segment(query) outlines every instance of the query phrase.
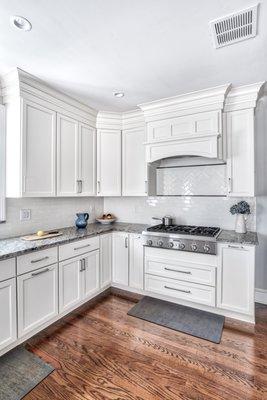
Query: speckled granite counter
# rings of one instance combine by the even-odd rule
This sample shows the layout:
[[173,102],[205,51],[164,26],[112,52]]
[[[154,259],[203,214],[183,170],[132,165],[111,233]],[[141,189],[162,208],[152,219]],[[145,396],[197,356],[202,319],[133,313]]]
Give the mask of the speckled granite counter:
[[237,233],[233,230],[222,230],[218,237],[217,238],[217,242],[233,243],[247,245],[258,245],[258,237],[256,232],[248,232],[244,234],[239,234]]
[[87,228],[83,230],[78,230],[74,227],[71,227],[59,229],[63,234],[53,238],[35,241],[26,241],[19,237],[3,239],[0,240],[0,260],[13,257],[24,254],[26,253],[43,249],[77,240],[111,231],[117,231],[133,233],[140,233],[148,227],[149,225],[124,223],[116,223],[109,225],[101,225],[97,222],[92,224],[88,224]]

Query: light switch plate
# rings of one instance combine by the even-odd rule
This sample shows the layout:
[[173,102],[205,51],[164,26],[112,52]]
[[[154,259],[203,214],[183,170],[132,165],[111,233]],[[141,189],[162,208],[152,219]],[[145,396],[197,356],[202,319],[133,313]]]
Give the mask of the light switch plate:
[[31,210],[29,209],[21,209],[20,212],[20,221],[27,221],[31,219]]

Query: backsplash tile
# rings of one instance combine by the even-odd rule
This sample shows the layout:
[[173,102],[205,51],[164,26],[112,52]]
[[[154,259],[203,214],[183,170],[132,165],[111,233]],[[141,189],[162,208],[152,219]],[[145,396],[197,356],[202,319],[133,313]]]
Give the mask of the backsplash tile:
[[[0,224],[0,238],[12,237],[35,232],[40,229],[45,230],[73,226],[75,222],[77,212],[89,212],[89,222],[94,222],[96,216],[101,215],[103,211],[103,198],[98,198],[94,197],[88,198],[66,198],[34,198],[12,199],[7,199],[7,210],[6,223]],[[24,209],[22,208],[31,209],[31,220],[27,221],[20,221],[20,209]]]
[[[235,216],[231,215],[229,210],[232,205],[241,200],[240,198],[217,197],[197,197],[187,196],[185,197],[126,197],[122,198],[116,197],[108,197],[104,199],[104,211],[113,213],[120,221],[136,223],[154,224],[157,222],[151,219],[153,216],[160,217],[167,215],[174,217],[176,224],[187,224],[213,226],[218,226],[224,229],[234,229],[235,225]],[[256,203],[255,198],[244,198],[251,205],[251,214],[247,219],[247,228],[252,231],[256,231]]]

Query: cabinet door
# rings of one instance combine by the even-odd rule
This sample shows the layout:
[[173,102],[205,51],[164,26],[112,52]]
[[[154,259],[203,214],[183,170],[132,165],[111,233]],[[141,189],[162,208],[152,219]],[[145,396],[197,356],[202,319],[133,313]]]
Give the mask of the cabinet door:
[[229,196],[254,196],[254,176],[255,172],[254,165],[254,112],[252,108],[247,110],[234,111],[226,114],[227,134],[227,153],[228,179],[229,189],[228,187]]
[[87,125],[80,123],[79,126],[79,179],[80,181],[78,190],[81,196],[94,196],[96,193],[96,133],[94,129]]
[[147,177],[146,173],[145,152],[145,131],[144,127],[139,129],[125,130],[122,133],[122,196],[147,196]]
[[121,196],[121,131],[117,130],[100,130],[97,134],[97,195],[102,196]]
[[113,233],[112,248],[112,261],[113,277],[112,279],[114,283],[116,283],[128,286],[129,280],[129,268],[128,245],[128,233],[117,232]]
[[56,158],[55,152],[56,146],[56,113],[50,109],[26,100],[22,100],[23,113],[22,136],[22,196],[29,197],[41,197],[54,196],[56,186],[55,182],[56,176],[55,162]]
[[111,283],[112,261],[112,234],[106,234],[100,236],[100,284],[101,288],[105,287]]
[[1,350],[16,340],[17,335],[16,334],[17,329],[16,326],[16,282],[15,278],[0,282],[0,322],[1,320],[0,329],[0,350]]
[[220,261],[217,286],[218,290],[217,307],[241,313],[254,315],[254,284],[255,262],[255,249],[254,247],[225,244],[219,246],[219,257]]
[[142,239],[141,235],[130,234],[129,255],[129,286],[133,288],[142,289],[144,288],[144,267],[143,246]]
[[81,302],[83,295],[83,273],[82,275],[83,267],[83,262],[81,257],[77,257],[59,263],[59,311],[60,313],[73,308],[73,307]]
[[76,196],[80,190],[78,179],[79,170],[78,157],[78,122],[73,119],[57,113],[57,196]]
[[83,262],[84,266],[83,265],[84,273],[84,298],[88,298],[90,297],[99,290],[99,250],[96,250],[91,252],[84,256]]
[[20,338],[29,332],[47,322],[58,314],[58,272],[57,265],[53,265],[49,267],[40,269],[33,272],[22,275],[17,278],[18,292],[18,337]]

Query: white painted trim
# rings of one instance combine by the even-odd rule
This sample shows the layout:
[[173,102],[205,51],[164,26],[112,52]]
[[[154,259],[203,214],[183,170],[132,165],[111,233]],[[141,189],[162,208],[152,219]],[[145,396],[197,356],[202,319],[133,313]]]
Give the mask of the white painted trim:
[[254,84],[246,85],[234,88],[231,89],[226,98],[224,110],[226,112],[234,111],[244,109],[251,108],[255,108],[258,100],[264,92],[265,80]]
[[0,105],[0,222],[1,222],[5,221],[6,215],[6,199],[5,201],[6,193],[6,131],[5,127],[6,125],[5,120],[6,122],[5,113],[5,108],[1,103]]
[[99,111],[97,115],[96,124],[97,129],[102,130],[109,130],[107,129],[116,130],[122,130],[122,113],[116,112],[111,112]]
[[267,289],[263,289],[257,288],[255,290],[255,302],[263,304],[266,304],[267,306]]
[[145,123],[144,114],[142,110],[132,110],[134,111],[124,112],[122,115],[122,130],[137,129],[141,128],[145,128]]

